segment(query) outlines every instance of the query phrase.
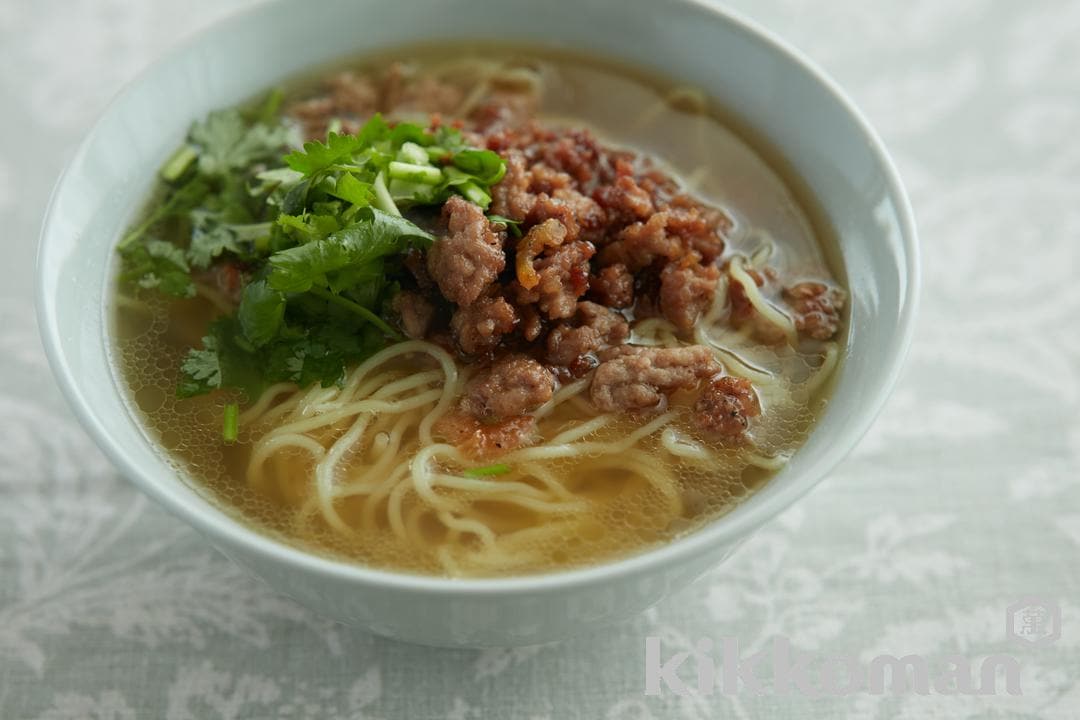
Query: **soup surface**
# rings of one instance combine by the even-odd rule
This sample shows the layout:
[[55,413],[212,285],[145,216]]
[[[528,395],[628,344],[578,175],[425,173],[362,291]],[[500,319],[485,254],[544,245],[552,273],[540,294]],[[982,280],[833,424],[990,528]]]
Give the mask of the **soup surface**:
[[194,125],[185,143],[167,162],[146,212],[121,241],[114,325],[116,367],[136,414],[177,470],[229,511],[272,536],[314,551],[388,570],[457,576],[512,575],[585,565],[635,553],[685,534],[727,511],[783,466],[811,430],[842,352],[844,291],[826,261],[824,232],[771,164],[728,126],[698,91],[577,56],[456,47],[410,49],[317,72],[242,108],[221,111]]

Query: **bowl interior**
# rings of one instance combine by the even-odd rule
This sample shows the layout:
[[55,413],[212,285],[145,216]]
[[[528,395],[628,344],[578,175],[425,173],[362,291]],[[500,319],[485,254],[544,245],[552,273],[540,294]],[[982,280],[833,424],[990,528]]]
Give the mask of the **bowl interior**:
[[917,282],[917,259],[911,213],[898,180],[878,140],[830,82],[767,36],[720,12],[689,0],[658,0],[629,14],[619,0],[584,0],[562,11],[528,0],[421,0],[402,4],[375,0],[330,0],[320,6],[320,23],[310,23],[310,8],[300,1],[282,0],[232,18],[194,39],[151,68],[115,100],[78,150],[54,194],[43,232],[39,260],[39,314],[47,351],[64,391],[84,424],[121,470],[167,507],[223,544],[239,543],[290,562],[362,579],[437,587],[443,581],[385,573],[320,559],[275,543],[234,521],[172,472],[126,410],[109,364],[105,305],[112,248],[145,197],[157,168],[184,135],[190,122],[215,108],[232,105],[300,71],[348,55],[422,41],[518,37],[524,42],[586,51],[669,76],[701,88],[777,149],[811,191],[837,235],[853,301],[847,356],[828,409],[810,438],[782,472],[734,511],[688,538],[637,557],[592,569],[506,581],[468,581],[472,583],[528,588],[663,562],[749,532],[812,487],[858,440],[880,408],[896,376],[911,332]]

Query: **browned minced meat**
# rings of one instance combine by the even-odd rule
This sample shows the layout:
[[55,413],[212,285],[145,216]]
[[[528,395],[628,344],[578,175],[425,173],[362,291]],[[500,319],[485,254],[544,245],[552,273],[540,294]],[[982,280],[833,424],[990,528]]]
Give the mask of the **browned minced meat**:
[[593,403],[600,410],[606,412],[632,411],[643,412],[663,409],[667,396],[676,390],[693,388],[702,380],[717,374],[721,370],[711,352],[705,347],[696,345],[671,348],[626,346],[622,345],[601,353],[601,363],[597,368],[590,387],[590,395]]
[[515,92],[500,92],[496,90],[489,97],[485,103],[480,104],[470,117],[478,129],[485,131],[490,131],[496,128],[513,127],[524,123],[536,112],[538,100],[537,96]]
[[538,284],[530,290],[516,284],[516,296],[519,303],[536,303],[540,311],[549,319],[569,318],[576,310],[578,299],[588,290],[589,260],[595,253],[595,248],[590,242],[574,241],[549,250],[533,264],[539,279]]
[[492,350],[498,346],[503,336],[514,331],[519,319],[514,307],[501,297],[487,297],[467,306],[460,307],[454,312],[450,322],[452,332],[458,348],[466,355],[474,355]]
[[546,217],[547,208],[554,206],[556,209],[552,216],[561,216],[560,206],[566,207],[577,225],[582,236],[586,239],[593,239],[599,237],[608,222],[606,214],[599,204],[589,197],[571,188],[558,188],[551,194],[552,204],[539,202],[534,206],[532,214],[540,218]]
[[525,355],[512,354],[503,356],[488,369],[468,384],[461,402],[461,408],[480,420],[489,421],[503,420],[532,412],[549,400],[554,394],[556,383],[553,373],[535,360]]
[[573,208],[567,202],[551,197],[545,192],[535,196],[531,209],[525,218],[525,224],[534,226],[546,224],[551,221],[555,221],[563,227],[565,239],[574,241],[580,235],[581,229]]
[[363,74],[347,71],[332,75],[323,83],[322,92],[316,96],[291,103],[285,112],[299,121],[307,138],[323,139],[330,124],[335,119],[341,122],[343,132],[355,133],[363,122],[376,112],[454,113],[466,97],[464,89],[452,83],[441,81],[429,75],[415,73],[403,63],[393,62],[382,74]]
[[615,308],[625,308],[634,304],[634,278],[625,265],[615,264],[602,268],[590,278],[589,296],[600,304]]
[[380,104],[380,91],[376,83],[369,77],[346,71],[332,76],[325,83],[325,94],[295,103],[286,108],[288,113],[299,120],[306,137],[322,139],[325,135],[330,122],[335,118],[341,120],[345,131],[356,131],[359,121],[374,113]]
[[826,340],[834,336],[838,329],[842,310],[846,301],[846,294],[843,290],[818,282],[800,282],[792,287],[784,289],[783,294],[794,312],[797,330],[809,337],[820,340]]
[[454,113],[466,97],[462,88],[447,82],[442,82],[428,74],[412,78],[409,69],[400,63],[393,63],[384,78],[382,104],[387,112]]
[[594,173],[599,164],[599,160],[603,152],[594,136],[587,130],[580,128],[569,128],[563,130],[541,149],[540,156],[546,163],[570,175],[580,183],[586,183],[593,179]]
[[621,230],[614,241],[604,247],[599,256],[600,265],[622,264],[632,271],[643,269],[659,259],[670,261],[680,258],[686,251],[684,244],[679,236],[666,232],[670,214],[665,210],[653,215],[645,222],[636,222]]
[[664,316],[681,330],[688,331],[692,329],[704,311],[708,309],[713,301],[717,284],[720,277],[720,270],[713,264],[703,265],[690,257],[690,262],[679,264],[669,263],[660,274],[660,309]]
[[521,250],[531,245],[534,258],[547,248],[557,248],[568,240],[573,240],[565,223],[556,218],[548,218],[533,225],[518,245],[520,254]]
[[492,197],[491,212],[520,222],[528,215],[536,201],[535,195],[529,192],[529,187],[532,180],[527,170],[524,155],[519,151],[511,151],[505,154],[506,171],[502,180],[492,188]]
[[[692,196],[667,171],[644,155],[602,145],[588,129],[544,126],[535,120],[538,99],[510,83],[494,83],[476,99],[469,117],[453,118],[472,90],[416,72],[407,65],[393,64],[384,73],[342,73],[326,83],[323,95],[292,105],[289,111],[309,133],[322,133],[334,118],[348,131],[376,111],[408,110],[433,113],[431,127],[450,124],[461,129],[466,142],[498,152],[506,162],[505,178],[491,188],[492,202],[486,213],[515,221],[504,226],[491,223],[480,208],[455,195],[445,203],[440,220],[419,214],[414,218],[437,236],[430,250],[407,253],[399,280],[404,289],[393,305],[405,334],[435,342],[473,363],[492,363],[469,384],[458,409],[440,422],[446,437],[479,456],[516,447],[534,438],[535,422],[528,414],[552,396],[558,380],[594,372],[589,393],[601,411],[651,412],[663,408],[670,394],[712,381],[697,402],[698,421],[705,429],[725,438],[744,435],[747,421],[760,411],[753,389],[732,378],[721,378],[721,368],[707,349],[696,345],[664,348],[628,346],[632,321],[661,316],[675,325],[684,342],[711,305],[730,256],[725,245],[735,227],[731,215]],[[822,282],[798,282],[782,292],[803,337],[828,338],[836,333],[845,300],[844,292]],[[758,318],[738,283],[728,284],[731,324],[752,323],[759,342],[783,341],[776,328]],[[746,270],[771,298],[783,287],[775,274]]]
[[596,197],[608,211],[611,216],[627,223],[648,219],[656,211],[650,194],[636,183],[633,177],[627,174],[621,174],[616,179],[614,184],[602,187],[595,192]]
[[717,259],[723,254],[725,247],[724,237],[733,229],[733,223],[729,216],[720,209],[706,207],[687,194],[678,194],[672,198],[668,207],[667,231],[682,238],[690,249],[700,255],[705,262],[711,262]]
[[696,402],[694,408],[696,422],[697,426],[728,441],[744,439],[750,424],[750,418],[760,415],[761,409],[758,397],[751,383],[747,379],[730,376],[723,376],[712,380],[706,387]]
[[379,99],[379,91],[371,80],[366,77],[357,75],[351,72],[344,72],[330,78],[329,82],[336,105],[346,113],[359,118],[371,113]]
[[506,266],[501,238],[495,233],[480,207],[458,196],[452,196],[443,206],[443,217],[448,227],[448,233],[437,238],[427,253],[427,269],[445,298],[460,305],[467,305],[476,300]]
[[471,415],[460,411],[453,411],[439,419],[432,428],[435,434],[456,445],[467,456],[480,460],[487,459],[512,450],[533,444],[537,440],[536,421],[532,415],[522,415],[495,422],[481,422]]
[[436,284],[429,274],[427,269],[426,256],[424,252],[416,249],[410,249],[403,255],[403,264],[409,272],[419,289],[426,293],[432,292],[436,289]]
[[518,326],[518,331],[525,340],[530,343],[538,339],[545,330],[545,324],[539,312],[533,304],[527,304],[518,308],[518,312],[520,316],[520,322]]
[[[550,167],[542,162],[538,162],[528,169],[528,176],[530,180],[528,187],[534,191],[552,194],[558,190],[572,189],[574,185],[574,179],[568,174]],[[511,151],[513,155],[521,155],[520,151]]]
[[435,314],[435,309],[432,303],[423,296],[417,293],[408,291],[402,291],[395,296],[392,303],[392,309],[400,315],[402,328],[408,337],[418,339],[426,336]]
[[597,352],[603,348],[624,343],[629,336],[629,325],[622,315],[604,306],[591,302],[579,302],[573,320],[561,322],[547,336],[547,361],[553,365],[573,368],[583,355]]

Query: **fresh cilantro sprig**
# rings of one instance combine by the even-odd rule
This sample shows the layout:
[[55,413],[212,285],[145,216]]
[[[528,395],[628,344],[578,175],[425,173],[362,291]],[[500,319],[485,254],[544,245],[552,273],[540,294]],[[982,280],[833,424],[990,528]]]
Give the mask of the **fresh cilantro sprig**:
[[[120,242],[121,283],[182,298],[195,296],[200,286],[223,276],[239,282],[235,310],[211,322],[199,347],[190,349],[181,362],[178,396],[189,397],[221,389],[238,390],[252,400],[273,382],[331,385],[342,381],[347,368],[401,338],[386,312],[397,289],[403,253],[428,247],[434,238],[402,215],[413,207],[440,204],[456,193],[486,209],[491,201],[490,188],[505,175],[505,162],[493,151],[468,146],[459,130],[443,126],[432,131],[411,123],[390,124],[377,114],[354,135],[329,133],[325,142],[311,141],[298,148],[292,127],[279,116],[281,93],[273,93],[258,109],[217,111],[192,127],[184,143],[166,162],[160,172],[162,189],[155,204]],[[223,438],[236,440],[238,409],[230,403],[223,421]],[[515,232],[513,221],[493,217]]]

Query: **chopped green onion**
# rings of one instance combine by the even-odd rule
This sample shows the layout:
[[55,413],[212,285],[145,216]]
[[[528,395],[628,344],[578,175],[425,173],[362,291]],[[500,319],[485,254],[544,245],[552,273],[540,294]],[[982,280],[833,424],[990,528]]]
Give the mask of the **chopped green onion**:
[[451,165],[448,165],[442,169],[443,174],[445,175],[451,185],[461,184],[472,180],[472,176],[457,168]]
[[431,166],[395,161],[391,161],[388,166],[388,174],[391,179],[397,179],[431,185],[436,185],[443,181],[443,174],[439,169]]
[[463,474],[467,477],[475,478],[489,476],[496,476],[506,474],[511,472],[511,466],[504,464],[491,464],[493,465],[484,466],[465,470]]
[[388,189],[391,196],[396,199],[407,200],[422,202],[429,202],[434,193],[434,186],[419,183],[415,183],[403,180],[394,179],[388,184]]
[[225,444],[231,444],[236,442],[238,438],[239,424],[239,405],[236,403],[229,403],[224,407],[222,437]]
[[425,147],[424,149],[430,162],[435,162],[443,160],[452,153],[445,148],[437,145]]
[[428,165],[430,162],[427,151],[421,146],[412,142],[404,142],[401,147],[398,154],[398,159],[404,162],[422,165]]
[[198,157],[198,151],[191,145],[185,144],[176,151],[166,162],[160,171],[161,178],[168,182],[174,182],[181,177]]
[[383,172],[380,171],[377,175],[374,182],[375,197],[375,206],[382,211],[401,217],[401,212],[397,207],[387,188]]
[[491,196],[475,183],[471,182],[467,182],[456,187],[466,199],[485,209],[490,205],[492,199]]

